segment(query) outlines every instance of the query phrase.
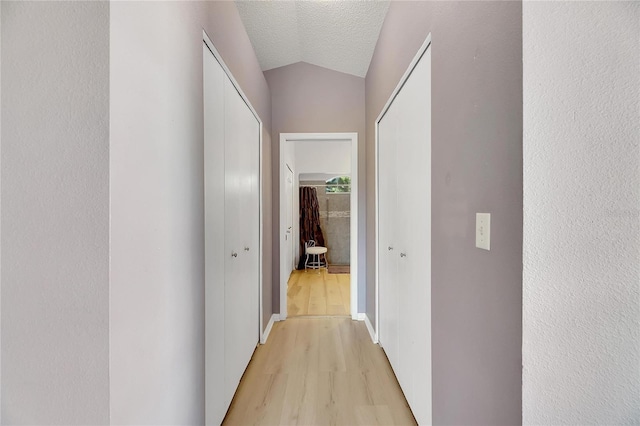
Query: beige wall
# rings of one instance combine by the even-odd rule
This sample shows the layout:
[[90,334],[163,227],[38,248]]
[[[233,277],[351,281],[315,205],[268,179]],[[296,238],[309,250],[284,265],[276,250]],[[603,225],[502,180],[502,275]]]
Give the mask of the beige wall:
[[[432,34],[432,314],[433,424],[516,424],[521,423],[522,265],[522,6],[520,2],[398,2],[391,3],[366,79],[367,149],[367,235],[375,234],[374,163],[374,123],[382,108],[428,33]],[[488,252],[475,248],[475,212],[490,212],[492,216],[492,250]],[[368,238],[367,315],[375,320],[375,255],[374,238]]]
[[272,184],[275,202],[272,207],[274,221],[272,246],[273,258],[273,311],[279,313],[279,246],[278,229],[279,205],[277,196],[279,185],[279,133],[330,132],[357,132],[359,141],[359,156],[358,160],[359,174],[359,215],[358,244],[360,255],[358,263],[359,267],[359,312],[363,312],[365,307],[365,209],[365,166],[364,159],[365,137],[365,80],[361,78],[305,63],[297,63],[264,72],[271,91],[272,105]]
[[202,28],[206,30],[236,79],[262,119],[264,144],[263,178],[265,183],[265,260],[265,320],[271,315],[270,246],[270,120],[270,97],[268,87],[233,2],[111,2],[111,144],[111,288],[111,364],[111,423],[116,424],[204,424],[204,266],[203,123]]

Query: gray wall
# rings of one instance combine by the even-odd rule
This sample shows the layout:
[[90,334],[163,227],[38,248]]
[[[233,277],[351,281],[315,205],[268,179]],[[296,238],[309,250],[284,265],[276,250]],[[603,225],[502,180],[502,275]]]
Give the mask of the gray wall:
[[640,424],[640,150],[640,2],[526,2],[523,9],[524,83],[524,142],[523,411],[523,423],[530,424]]
[[361,78],[301,62],[267,71],[264,74],[271,90],[272,102],[272,185],[276,201],[272,205],[273,233],[276,237],[272,239],[273,267],[273,311],[279,312],[280,291],[279,286],[279,221],[279,205],[277,196],[280,183],[279,176],[279,143],[280,133],[329,132],[358,132],[359,154],[358,162],[359,174],[358,178],[359,186],[358,249],[360,254],[358,262],[359,271],[358,296],[358,312],[364,312],[366,296],[365,275],[366,244],[365,223],[365,133],[365,80]]
[[[264,157],[270,159],[270,97],[268,87],[233,2],[115,2],[111,4],[111,372],[111,421],[116,424],[204,424],[204,279],[203,200],[202,29],[206,30],[263,121]],[[265,319],[271,316],[270,245],[270,207],[268,203],[265,215],[265,274],[264,290],[266,306]],[[266,160],[262,176],[266,178],[265,201],[272,199],[269,185],[270,163]]]
[[1,209],[2,202],[1,167],[2,125],[1,127],[2,119],[2,89],[2,77],[1,79],[2,71],[2,56],[1,52],[2,38],[2,3],[0,0],[0,424],[2,424],[2,414],[3,410],[2,397],[2,385],[1,387],[2,379],[2,344],[1,346],[2,338],[2,297],[2,288],[1,281],[2,273],[1,250],[2,246],[1,241],[2,236],[1,231],[1,215],[2,207]]
[[[520,2],[453,2],[391,2],[366,79],[367,151],[367,235],[375,234],[374,163],[374,123],[382,108],[428,33],[432,34],[432,273],[433,424],[516,424],[521,423],[522,201],[522,6]],[[492,216],[492,248],[490,252],[475,248],[475,212],[490,212]],[[367,315],[375,320],[375,241],[368,240]]]
[[2,1],[2,92],[1,219],[2,343],[2,424],[109,424],[109,4],[105,2],[6,2]]
[[[328,248],[327,257],[329,264],[338,265],[350,265],[350,226],[351,222],[350,211],[350,193],[327,193],[325,187],[318,187],[317,190],[321,227],[325,241],[325,246]],[[312,181],[300,181],[300,186],[311,185],[325,185],[325,181]]]

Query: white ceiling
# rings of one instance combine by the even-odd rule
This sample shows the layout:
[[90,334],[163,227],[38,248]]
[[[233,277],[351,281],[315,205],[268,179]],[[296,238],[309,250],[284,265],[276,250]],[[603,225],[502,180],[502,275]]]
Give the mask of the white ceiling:
[[236,4],[263,71],[287,65],[301,61],[365,78],[385,15],[389,6],[389,1],[368,0],[350,1],[321,1],[236,0]]

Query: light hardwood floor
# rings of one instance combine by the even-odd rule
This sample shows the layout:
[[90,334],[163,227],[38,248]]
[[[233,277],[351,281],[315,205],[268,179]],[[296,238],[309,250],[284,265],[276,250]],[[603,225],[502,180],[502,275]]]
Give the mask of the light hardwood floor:
[[287,316],[291,317],[296,316],[341,315],[350,316],[350,274],[328,274],[324,268],[320,270],[293,271],[288,281],[287,302]]
[[379,346],[372,343],[364,323],[341,317],[312,318],[299,317],[276,323],[266,344],[258,347],[245,373],[223,424],[228,425],[416,425],[414,419],[383,351]]

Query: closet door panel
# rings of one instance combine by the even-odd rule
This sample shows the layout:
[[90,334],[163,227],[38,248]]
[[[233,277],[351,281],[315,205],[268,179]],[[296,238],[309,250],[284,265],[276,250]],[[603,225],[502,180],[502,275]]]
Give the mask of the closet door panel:
[[251,352],[251,356],[260,338],[260,289],[261,284],[260,279],[260,169],[260,125],[256,118],[251,113],[247,127],[251,144],[250,154],[248,158],[250,159],[250,191],[249,204],[248,208],[251,213],[250,221],[247,227],[249,231],[248,248],[250,249],[247,253],[250,260],[250,266],[249,271],[251,287],[250,291],[252,295],[252,303],[250,311],[250,328],[253,332],[249,335],[253,337]]
[[398,94],[394,102],[398,110],[398,136],[396,145],[397,181],[397,199],[396,210],[397,214],[396,227],[396,246],[395,255],[398,262],[396,283],[397,282],[399,312],[398,321],[398,339],[399,367],[396,371],[397,378],[408,400],[412,397],[412,356],[411,339],[416,330],[416,324],[412,322],[411,299],[408,266],[414,255],[408,244],[410,234],[415,232],[409,218],[409,213],[413,206],[414,198],[417,194],[412,193],[409,187],[410,181],[413,177],[413,171],[408,167],[407,162],[412,155],[406,142],[412,136],[407,125],[407,117],[410,104],[410,94],[406,89],[409,80]]
[[412,225],[413,232],[407,235],[407,248],[414,255],[408,260],[407,275],[409,301],[408,305],[415,331],[412,335],[411,345],[412,383],[412,405],[415,417],[420,424],[431,422],[431,50],[428,49],[415,68],[410,79],[411,106],[407,115],[407,126],[412,137],[406,140],[408,150],[412,155],[406,159],[407,169],[412,170],[412,178],[407,182],[409,191],[414,197],[408,215],[408,220]]
[[244,300],[242,330],[243,328],[241,358],[246,368],[254,351],[259,338],[259,214],[259,191],[258,187],[259,149],[259,124],[250,109],[238,95],[241,102],[238,103],[238,113],[240,117],[241,127],[242,172],[241,185],[241,236],[242,240],[241,263],[243,267],[242,296]]
[[392,104],[379,124],[378,147],[379,181],[378,185],[379,195],[379,237],[379,304],[380,326],[379,341],[395,371],[398,367],[398,333],[397,266],[398,262],[397,253],[396,228],[397,212],[396,163],[396,150],[398,126],[398,117],[396,105]]
[[227,408],[224,404],[224,320],[225,260],[224,230],[225,211],[224,207],[225,189],[224,144],[224,73],[221,67],[207,47],[203,44],[204,149],[205,235],[205,340],[206,424],[212,425],[221,423]]
[[257,345],[259,338],[259,183],[259,124],[249,108],[228,78],[225,79],[225,112],[226,186],[227,214],[225,220],[228,267],[226,284],[225,311],[225,343],[228,397],[232,397]]
[[225,118],[225,252],[225,321],[225,403],[228,407],[246,366],[243,362],[242,339],[244,331],[245,312],[246,300],[244,296],[246,285],[242,268],[241,211],[243,162],[241,145],[242,125],[241,116],[239,112],[239,97],[229,78],[225,75],[224,84]]
[[203,47],[204,174],[205,215],[205,370],[206,424],[220,424],[227,410],[259,340],[260,214],[260,123],[205,43]]
[[399,301],[404,314],[401,318],[399,343],[401,356],[403,390],[418,422],[422,424],[431,422],[431,350],[430,346],[431,326],[431,305],[430,301],[431,285],[431,217],[430,213],[431,187],[431,163],[430,50],[422,57],[405,83],[399,96],[401,103],[401,143],[397,146],[398,163],[404,166],[398,170],[398,210],[401,214],[399,236],[404,256],[399,259],[399,279],[402,283]]
[[380,339],[398,380],[419,424],[430,424],[432,420],[431,359],[431,51],[429,47],[417,63],[379,124],[379,264],[380,280],[379,287]]

